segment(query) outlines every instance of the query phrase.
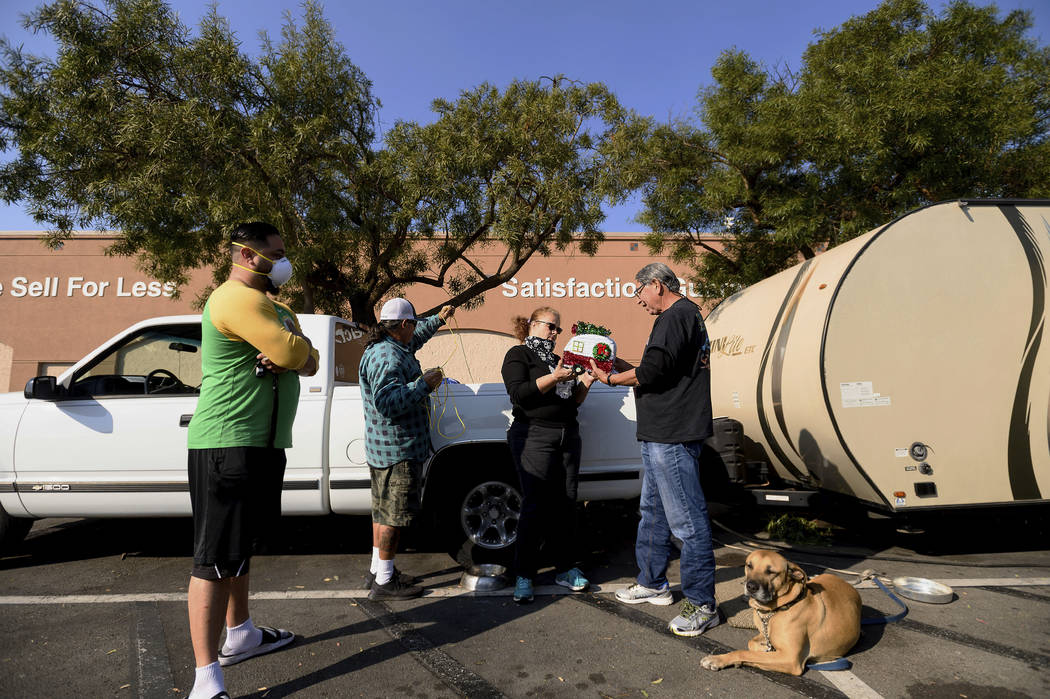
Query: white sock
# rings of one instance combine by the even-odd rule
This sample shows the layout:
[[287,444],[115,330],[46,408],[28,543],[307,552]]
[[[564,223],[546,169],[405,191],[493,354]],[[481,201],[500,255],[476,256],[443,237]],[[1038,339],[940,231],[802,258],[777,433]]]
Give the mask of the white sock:
[[370,573],[375,575],[378,569],[379,553],[378,547],[372,547],[372,557],[370,567]]
[[394,565],[394,559],[386,560],[378,559],[377,563],[376,578],[375,580],[376,584],[381,585],[387,584],[393,577]]
[[228,654],[237,653],[258,646],[262,640],[262,631],[254,626],[250,617],[246,621],[239,625],[231,628],[227,626],[227,633],[225,642],[223,648],[224,653]]
[[195,678],[193,687],[187,699],[210,699],[221,692],[225,691],[224,676],[220,665],[217,661],[203,667],[197,667],[195,671]]

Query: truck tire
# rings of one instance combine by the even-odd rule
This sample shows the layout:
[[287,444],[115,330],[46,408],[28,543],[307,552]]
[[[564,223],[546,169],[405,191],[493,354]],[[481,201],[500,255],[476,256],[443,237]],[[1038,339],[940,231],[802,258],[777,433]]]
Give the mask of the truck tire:
[[474,445],[444,455],[432,466],[424,497],[424,506],[428,516],[424,518],[430,529],[429,538],[453,558],[466,564],[509,561],[516,539],[522,499],[517,477],[510,463],[510,458],[505,445]]
[[505,475],[481,474],[477,478],[469,480],[460,487],[458,496],[452,502],[456,508],[453,521],[458,524],[457,537],[466,539],[477,548],[497,551],[511,548],[516,543],[522,500],[518,483]]
[[0,505],[0,551],[6,551],[18,545],[25,537],[34,523],[34,519],[11,517]]

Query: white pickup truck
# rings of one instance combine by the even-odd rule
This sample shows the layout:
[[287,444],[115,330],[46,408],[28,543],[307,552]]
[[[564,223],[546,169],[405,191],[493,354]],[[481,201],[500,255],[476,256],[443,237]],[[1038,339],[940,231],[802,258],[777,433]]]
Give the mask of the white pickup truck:
[[[9,545],[23,539],[36,518],[190,516],[186,466],[186,430],[195,408],[201,376],[199,315],[152,318],[122,331],[58,377],[31,378],[23,393],[0,394],[0,545]],[[431,419],[434,451],[425,465],[424,508],[451,548],[469,541],[485,549],[504,549],[516,541],[520,494],[505,439],[511,407],[503,384],[445,384],[433,393]],[[370,483],[364,448],[364,422],[357,367],[364,348],[362,331],[352,322],[333,316],[301,315],[302,329],[321,353],[317,375],[301,379],[301,393],[284,483],[282,504],[285,515],[364,514],[370,513]],[[584,444],[579,500],[626,499],[639,495],[641,460],[635,437],[634,399],[626,389],[595,384],[579,415]]]

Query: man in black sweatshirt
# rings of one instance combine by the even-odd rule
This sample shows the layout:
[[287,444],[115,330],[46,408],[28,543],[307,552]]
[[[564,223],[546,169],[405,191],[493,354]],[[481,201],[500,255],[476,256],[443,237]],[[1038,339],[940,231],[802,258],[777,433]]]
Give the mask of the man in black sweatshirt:
[[636,542],[636,557],[639,569],[637,583],[615,595],[623,603],[668,605],[673,602],[666,573],[672,550],[671,534],[683,542],[680,561],[682,591],[685,597],[679,615],[670,622],[669,629],[677,635],[696,636],[721,623],[714,596],[715,564],[706,502],[700,485],[698,463],[703,441],[712,435],[712,409],[710,395],[710,343],[700,309],[680,293],[680,282],[672,270],[664,263],[651,263],[637,272],[635,300],[656,320],[637,368],[618,359],[616,368],[620,373],[607,374],[592,363],[592,373],[605,384],[634,386],[637,427],[644,469],[640,505],[641,515]]

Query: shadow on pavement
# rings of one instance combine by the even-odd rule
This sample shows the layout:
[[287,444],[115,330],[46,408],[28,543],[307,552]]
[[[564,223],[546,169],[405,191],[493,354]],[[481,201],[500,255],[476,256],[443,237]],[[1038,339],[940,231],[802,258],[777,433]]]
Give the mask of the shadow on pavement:
[[[37,522],[25,540],[0,556],[0,570],[10,570],[41,565],[110,557],[192,557],[192,521],[188,518],[119,518],[45,519]],[[270,556],[309,555],[371,554],[371,522],[369,516],[328,515],[313,517],[282,517],[275,533],[262,553]],[[579,552],[586,566],[607,563],[612,553],[626,542],[633,542],[637,506],[635,502],[586,503],[580,507],[578,528]],[[403,539],[402,552],[446,553],[451,557],[448,563],[491,562],[509,563],[511,551],[491,551],[475,548],[451,552],[424,531],[409,530]]]

